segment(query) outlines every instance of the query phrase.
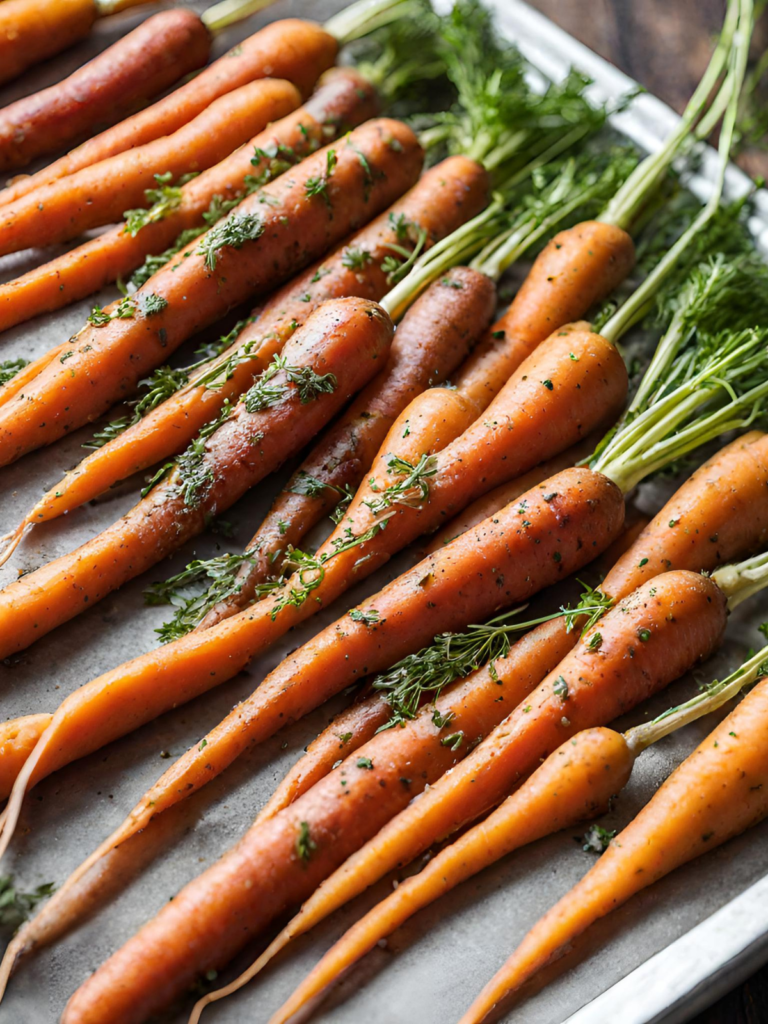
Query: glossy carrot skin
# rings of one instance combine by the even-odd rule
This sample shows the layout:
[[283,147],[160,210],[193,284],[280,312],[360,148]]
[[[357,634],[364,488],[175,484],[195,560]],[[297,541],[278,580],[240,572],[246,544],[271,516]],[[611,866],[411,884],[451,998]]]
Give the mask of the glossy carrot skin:
[[342,936],[270,1020],[270,1024],[283,1024],[334,981],[345,970],[416,913],[486,867],[512,852],[536,840],[604,813],[608,810],[611,799],[623,789],[629,779],[635,759],[622,735],[606,728],[596,728],[581,732],[563,744],[502,804],[484,820],[441,851],[416,875],[409,877]]
[[210,35],[199,17],[190,10],[174,9],[151,17],[67,78],[53,86],[16,101],[0,110],[0,172],[22,167],[36,158],[71,145],[122,119],[168,88],[181,78],[205,65],[210,52]]
[[[727,613],[725,597],[711,579],[685,571],[672,571],[646,583],[600,620],[544,679],[472,753],[394,819],[332,875],[304,905],[290,926],[290,934],[301,934],[394,868],[405,865],[439,838],[450,834],[501,802],[510,791],[547,756],[580,730],[605,724],[641,702],[705,658],[718,646],[725,628]],[[592,636],[599,632],[603,641],[595,648],[588,647]],[[495,667],[503,679],[505,667],[501,659]],[[533,632],[525,639],[534,642]]]
[[155,173],[170,173],[174,182],[183,174],[202,171],[222,160],[270,122],[288,113],[299,105],[300,95],[295,86],[284,80],[260,79],[233,90],[217,100],[173,134],[107,159],[68,176],[64,182],[55,182],[0,208],[0,254],[67,241],[89,229],[122,220],[126,210],[146,206],[145,191],[156,186]]
[[543,340],[559,329],[582,318],[594,304],[607,297],[628,276],[634,265],[635,255],[633,241],[626,232],[612,225],[594,221],[582,223],[558,233],[539,254],[506,314],[494,324],[455,382],[462,394],[481,409],[495,396],[510,376]]
[[[240,575],[240,590],[210,612],[200,627],[205,628],[238,611],[253,600],[257,584],[280,572],[281,556],[289,545],[299,548],[308,531],[333,511],[345,489],[356,490],[393,422],[410,400],[430,385],[444,383],[483,334],[493,315],[496,299],[495,287],[489,278],[464,266],[449,271],[420,296],[398,327],[388,364],[377,378],[362,392],[342,419],[322,439],[281,492],[247,548],[253,552],[254,564],[245,566]],[[320,494],[307,494],[303,481],[308,477],[325,485]]]
[[[140,1020],[189,983],[198,971],[221,965],[273,916],[312,892],[333,864],[358,845],[363,835],[371,835],[417,790],[462,756],[440,741],[439,729],[424,716],[409,733],[412,750],[408,784],[395,754],[403,741],[399,729],[378,736],[372,770],[367,767],[365,748],[284,811],[250,831],[234,851],[188,887],[161,914],[119,952],[70,1005],[63,1020],[83,1022]],[[519,600],[541,585],[576,567],[610,540],[623,518],[623,503],[616,488],[593,475],[594,481],[570,481],[590,502],[565,525],[555,504],[531,495],[529,527],[520,529],[523,517],[512,509],[496,523],[489,522],[466,544],[480,554],[486,570],[470,577],[442,553],[442,557],[405,575],[375,598],[383,619],[374,630],[345,618],[324,633],[332,637],[341,626],[353,640],[350,660],[358,653],[353,669],[328,644],[314,643],[316,653],[326,648],[325,671],[371,671],[419,644],[436,628],[431,614],[438,615],[441,628],[466,621],[471,601],[473,611]],[[304,862],[286,855],[286,834],[295,848],[302,821],[317,848]],[[302,697],[267,681],[267,685],[288,698],[284,721],[298,714]],[[425,628],[424,614],[406,619],[403,597],[412,594],[410,603],[423,610],[434,604]],[[475,691],[468,686],[462,695],[453,695],[457,708],[465,704],[467,721],[471,718]],[[489,590],[487,575],[505,574],[504,583]],[[559,563],[552,558],[552,547],[562,553]],[[429,568],[430,581],[424,583],[424,568]],[[241,704],[240,714],[245,718],[249,709]],[[190,776],[183,782],[184,792],[192,781]],[[294,669],[303,658],[293,655]],[[371,651],[371,632],[375,637],[375,650]],[[260,851],[271,850],[266,862]],[[216,743],[212,762],[217,765]]]
[[539,970],[548,961],[566,951],[568,944],[598,919],[610,913],[648,885],[760,822],[768,815],[768,681],[763,679],[661,786],[638,816],[616,837],[585,877],[532,928],[525,939],[464,1015],[461,1024],[479,1024],[501,1000]]
[[[61,515],[103,492],[114,483],[151,466],[184,448],[202,426],[217,415],[226,399],[234,400],[241,395],[315,309],[324,301],[354,295],[377,301],[389,288],[379,263],[390,253],[388,246],[397,242],[397,234],[389,214],[397,220],[401,215],[426,230],[430,244],[474,215],[486,204],[488,193],[487,175],[480,165],[464,157],[452,157],[431,169],[393,206],[319,262],[276,291],[254,314],[257,320],[245,326],[232,346],[217,361],[221,364],[241,346],[253,343],[253,358],[238,364],[229,378],[214,390],[192,382],[112,441],[92,453],[44,495],[27,518],[29,522],[40,522]],[[350,247],[371,253],[372,259],[361,272],[345,265],[345,254]],[[203,369],[210,369],[216,360]]]
[[[20,179],[0,193],[0,203],[11,203],[35,189],[107,158],[173,133],[200,113],[220,96],[256,79],[268,77],[287,79],[298,87],[303,96],[308,96],[320,75],[334,63],[338,47],[337,41],[316,24],[295,19],[287,19],[272,23],[250,37],[203,70],[197,77],[149,107],[96,136],[32,176]],[[27,5],[27,0],[5,0],[0,15],[5,15],[14,3]],[[60,3],[68,0],[47,0],[51,3]],[[83,0],[69,0],[76,5]]]
[[[208,234],[171,264],[157,273],[132,296],[140,309],[145,295],[156,294],[168,304],[150,317],[139,313],[131,319],[114,319],[103,327],[90,327],[79,334],[77,345],[66,362],[55,361],[21,394],[0,408],[0,463],[5,464],[38,447],[51,442],[101,415],[108,407],[131,393],[140,379],[165,360],[185,340],[248,297],[273,287],[333,245],[351,230],[388,205],[418,177],[423,154],[413,132],[400,122],[380,118],[360,126],[335,147],[338,161],[325,189],[330,205],[319,195],[310,195],[304,185],[309,178],[322,178],[326,171],[329,146],[306,158],[297,173],[280,177],[240,203],[229,217],[251,217],[260,236],[237,247],[225,246],[216,251],[214,269],[206,265],[207,257],[201,249]],[[367,168],[375,169],[369,188]]]
[[361,299],[345,299],[326,304],[316,312],[285,349],[289,366],[308,367],[321,377],[331,372],[335,377],[332,392],[317,394],[302,404],[295,384],[289,384],[284,372],[273,380],[286,388],[284,397],[262,411],[248,412],[244,403],[239,403],[226,421],[208,439],[195,475],[201,482],[191,497],[184,493],[184,479],[178,468],[115,524],[77,549],[0,590],[0,650],[20,649],[142,572],[201,532],[210,518],[230,507],[244,493],[298,451],[373,377],[387,353],[394,329],[389,317],[379,306]]
[[87,36],[98,17],[98,10],[93,0],[14,0],[6,0],[0,9],[0,83],[13,79],[30,67],[58,53]]
[[255,149],[268,150],[275,146],[288,147],[297,161],[337,136],[377,114],[377,101],[371,86],[353,69],[338,69],[327,74],[317,90],[305,104],[259,133],[241,148],[182,187],[180,204],[161,220],[147,224],[136,234],[129,233],[122,224],[0,286],[0,330],[5,330],[32,317],[64,307],[97,291],[121,277],[125,278],[149,255],[159,254],[171,246],[183,231],[200,227],[214,195],[228,201],[244,196],[246,176],[262,174],[268,170],[269,158],[255,156]]

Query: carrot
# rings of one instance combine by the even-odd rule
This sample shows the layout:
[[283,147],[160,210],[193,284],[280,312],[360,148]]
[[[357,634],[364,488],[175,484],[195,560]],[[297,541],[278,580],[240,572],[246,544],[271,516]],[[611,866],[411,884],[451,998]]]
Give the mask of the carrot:
[[634,820],[614,839],[587,875],[532,928],[519,947],[462,1017],[462,1024],[473,1024],[486,1018],[492,1007],[540,969],[543,964],[566,951],[564,947],[596,921],[627,901],[630,897],[677,868],[725,842],[763,820],[768,813],[768,681],[762,680],[692,753],[664,783]]
[[[621,791],[629,779],[634,763],[634,754],[621,734],[602,727],[580,732],[557,748],[512,795],[484,820],[440,852],[417,874],[407,879],[348,930],[327,953],[270,1020],[270,1024],[282,1024],[323,991],[343,972],[413,915],[495,861],[536,840],[607,812],[612,797]],[[259,961],[229,985],[203,997],[196,1005],[188,1024],[197,1024],[205,1006],[231,994],[245,984],[260,966]]]
[[[103,160],[173,133],[205,110],[214,100],[247,83],[268,76],[290,80],[305,97],[310,93],[318,77],[334,63],[338,45],[333,37],[313,23],[294,19],[287,19],[272,23],[248,38],[201,72],[197,77],[146,109],[96,136],[35,174],[17,181],[0,193],[0,204],[12,203],[36,189]],[[7,14],[9,6],[15,3],[26,4],[26,0],[5,0],[0,15]],[[57,4],[63,0],[47,0]]]
[[612,224],[593,221],[579,224],[557,234],[540,253],[506,314],[495,324],[455,381],[459,391],[482,411],[510,376],[541,342],[553,332],[583,316],[594,304],[604,299],[628,276],[634,265],[634,244],[625,230]]
[[458,517],[437,533],[425,548],[426,554],[437,550],[517,498],[531,487],[564,469],[575,465],[592,452],[603,431],[601,430],[584,438],[571,448],[564,451],[517,478],[492,490],[470,504]]
[[0,110],[0,171],[19,168],[40,156],[61,149],[122,119],[189,73],[202,67],[208,60],[210,45],[209,33],[198,16],[191,11],[176,9],[154,15],[67,78],[46,89],[20,99]]
[[288,81],[261,78],[235,89],[214,101],[203,111],[172,134],[92,165],[67,177],[64,181],[41,187],[30,194],[0,208],[0,254],[66,241],[81,234],[88,229],[121,220],[130,208],[145,205],[145,190],[156,184],[156,174],[162,174],[162,181],[173,180],[187,173],[196,173],[217,163],[275,119],[284,116],[300,104],[300,93]]
[[33,3],[28,0],[6,0],[0,10],[0,82],[6,82],[16,77],[29,67],[60,52],[86,36],[99,16],[98,5],[92,0],[37,0]]
[[258,585],[278,573],[288,550],[299,545],[310,529],[337,506],[340,493],[355,491],[393,422],[412,397],[430,385],[444,382],[480,337],[491,319],[495,304],[495,289],[489,278],[467,268],[457,268],[447,273],[418,299],[398,328],[388,364],[359,396],[341,420],[322,439],[280,492],[247,549],[253,561],[243,564],[230,596],[213,607],[200,624],[203,629],[238,611],[253,600]]
[[[387,276],[381,269],[381,262],[391,254],[390,246],[413,247],[421,236],[428,245],[475,212],[487,201],[487,177],[481,166],[465,157],[451,157],[432,168],[393,206],[322,260],[278,290],[255,312],[256,320],[246,326],[220,357],[193,374],[189,385],[92,454],[47,492],[19,527],[18,537],[26,525],[54,518],[97,496],[112,484],[154,464],[184,448],[202,426],[218,414],[226,400],[234,400],[247,389],[295,331],[324,300],[354,295],[376,300],[387,291]],[[372,259],[361,268],[355,266],[348,253],[370,252]],[[403,223],[411,224],[408,239],[397,238]],[[0,389],[0,406],[4,389]]]
[[159,197],[147,213],[133,218],[131,231],[124,223],[0,286],[0,331],[43,313],[59,309],[134,271],[144,258],[175,249],[174,243],[188,232],[205,230],[204,215],[210,220],[220,208],[223,216],[228,206],[254,187],[272,179],[293,162],[300,159],[341,132],[358,125],[376,113],[376,99],[370,86],[351,68],[327,74],[317,91],[304,105],[258,134],[247,144],[182,187],[165,186],[157,190]]
[[105,326],[91,326],[82,332],[71,356],[46,368],[23,393],[0,409],[0,462],[7,463],[93,419],[133,389],[138,381],[189,337],[248,296],[272,287],[333,245],[358,224],[386,206],[417,178],[423,154],[411,130],[398,122],[380,118],[354,130],[337,148],[327,147],[306,158],[299,173],[282,176],[247,199],[175,261],[152,278],[129,299],[111,309]]
[[[316,846],[307,859],[307,892],[327,874],[328,861],[322,851],[330,846],[330,858],[341,856],[341,845],[358,839],[362,824],[353,829],[335,824],[313,829],[310,792],[284,811],[246,835],[234,850],[188,886],[86,981],[71,999],[63,1016],[64,1022],[141,1020],[203,971],[222,966],[247,940],[256,928],[265,927],[263,904],[269,899],[266,889],[281,901],[271,912],[284,910],[286,896],[293,902],[302,897],[289,882],[276,887],[273,858],[268,872],[260,863],[265,836],[271,834],[273,855],[285,859],[285,850],[275,849],[274,834],[292,824],[293,842],[303,821],[304,843]],[[571,720],[582,719],[582,695],[603,680],[607,690],[616,689],[620,677],[623,694],[645,695],[681,674],[717,643],[726,625],[726,601],[713,581],[690,573],[673,573],[655,580],[656,593],[652,596],[643,588],[625,602],[625,611],[608,612],[599,625],[604,641],[597,658],[589,652],[571,669],[572,654],[550,673],[528,699],[532,708],[528,719],[547,723],[547,734],[556,736],[555,749],[573,728],[561,722],[566,712]],[[339,796],[346,773],[344,765],[318,786],[317,801],[325,810],[329,801],[320,796],[333,785],[345,815],[354,820],[384,816],[384,800],[369,817],[349,807],[355,801]],[[385,754],[379,760],[387,790],[394,787],[403,767]],[[449,772],[411,807],[417,807],[453,777]],[[526,753],[533,769],[544,746],[540,743]],[[565,696],[555,688],[559,671],[566,677],[569,689]],[[614,718],[620,701],[609,695],[604,703]],[[642,647],[626,667],[628,646]],[[644,644],[637,640],[637,629],[642,628],[650,633]],[[363,771],[376,758],[356,758]],[[399,738],[396,730],[388,737],[390,746],[396,748]],[[463,800],[471,802],[473,786],[463,789]],[[312,895],[304,908],[313,906],[318,897]],[[318,889],[322,894],[333,881]]]

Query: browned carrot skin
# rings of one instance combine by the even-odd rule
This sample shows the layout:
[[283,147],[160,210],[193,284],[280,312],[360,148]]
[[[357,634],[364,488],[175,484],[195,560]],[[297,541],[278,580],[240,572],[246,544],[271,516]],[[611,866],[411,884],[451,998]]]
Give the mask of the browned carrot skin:
[[28,68],[58,53],[87,36],[98,17],[98,11],[94,0],[6,0],[0,9],[0,83],[11,80]]
[[[335,63],[338,42],[318,25],[297,19],[286,19],[269,24],[203,70],[197,77],[149,107],[101,133],[35,174],[21,179],[0,193],[0,203],[10,203],[37,188],[104,159],[172,133],[196,116],[220,96],[258,78],[271,77],[287,79],[298,87],[303,96],[308,96],[320,75]],[[16,3],[35,9],[39,4],[28,4],[26,0],[3,0],[0,18]],[[83,3],[79,0],[47,0],[51,3]]]
[[627,276],[634,265],[635,256],[632,238],[620,228],[601,222],[585,222],[557,234],[539,255],[506,314],[492,326],[485,340],[468,361],[455,383],[466,398],[484,408],[510,376],[541,342],[553,332],[583,317],[595,303],[608,296]]
[[[214,269],[206,265],[207,255],[201,250],[207,235],[154,276],[132,296],[140,309],[132,319],[114,319],[104,327],[90,327],[80,333],[70,358],[50,364],[22,393],[0,408],[0,463],[5,464],[97,418],[110,406],[132,392],[139,380],[164,361],[182,342],[246,298],[271,288],[310,262],[395,199],[417,179],[424,155],[413,132],[404,123],[380,118],[362,125],[336,146],[327,147],[308,157],[293,174],[283,175],[240,203],[230,217],[252,216],[263,228],[259,237],[236,248],[226,245],[216,251]],[[338,159],[323,195],[311,195],[305,185],[309,179],[324,179],[331,147]],[[150,317],[140,313],[143,298],[154,293],[168,304]]]
[[[295,803],[262,825],[254,827],[230,854],[180,893],[163,911],[88,981],[70,1003],[63,1019],[68,1024],[140,1021],[187,985],[201,971],[221,966],[276,914],[309,895],[335,864],[376,830],[432,777],[441,774],[462,755],[440,741],[440,732],[427,717],[415,726],[428,738],[414,754],[406,784],[403,768],[395,754],[402,740],[399,729],[379,735],[372,768],[367,767],[364,748]],[[582,484],[574,470],[561,475],[563,488],[567,480],[588,500],[565,527],[552,503],[531,494],[530,528],[520,529],[523,517],[515,509],[505,510],[497,522],[487,521],[467,543],[489,557],[486,565],[506,574],[504,584],[489,589],[485,572],[469,579],[444,552],[402,577],[376,598],[384,620],[376,627],[376,650],[370,650],[370,629],[345,618],[329,632],[344,624],[370,669],[390,663],[393,657],[419,646],[434,629],[434,622],[418,615],[406,621],[399,596],[409,592],[423,592],[422,603],[433,603],[444,627],[466,622],[470,601],[474,612],[519,599],[558,577],[560,565],[567,573],[586,561],[616,535],[623,519],[623,500],[614,485],[592,473]],[[306,858],[299,855],[301,823],[306,821],[309,837],[317,846]],[[302,699],[295,689],[287,694],[286,720],[299,713]],[[471,708],[476,697],[468,686],[461,698]],[[326,646],[328,671],[336,671],[331,648]],[[431,569],[429,583],[418,585],[427,567]],[[563,553],[560,563],[552,558],[552,546]],[[204,901],[213,884],[217,898]],[[361,815],[360,804],[376,804]],[[349,674],[343,658],[339,668]],[[262,885],[271,891],[257,894]],[[292,657],[293,668],[302,658]]]
[[[230,600],[212,609],[200,627],[204,629],[246,606],[253,599],[257,585],[278,572],[288,545],[299,548],[306,533],[333,510],[345,489],[356,490],[393,422],[413,397],[432,384],[444,383],[488,327],[495,308],[495,288],[488,277],[462,266],[449,271],[420,297],[399,325],[386,369],[363,392],[338,424],[331,428],[281,492],[248,547],[253,554],[254,564],[246,566],[240,577],[241,588]],[[308,476],[326,486],[320,494],[307,494],[303,482]]]
[[630,899],[636,893],[676,869],[759,823],[768,815],[768,682],[764,678],[664,782],[652,799],[610,845],[587,875],[533,927],[515,952],[462,1017],[461,1024],[479,1024],[508,993],[516,990],[546,963],[567,951],[572,941],[590,925]]
[[253,156],[256,149],[265,150],[273,146],[288,147],[298,161],[335,137],[371,118],[379,111],[374,89],[354,69],[346,68],[326,72],[318,89],[302,107],[271,125],[229,156],[182,187],[181,203],[161,220],[146,224],[137,234],[128,233],[122,224],[0,286],[0,332],[45,312],[50,312],[68,305],[131,273],[147,255],[161,253],[173,244],[180,232],[201,226],[214,195],[228,201],[243,197],[246,175],[257,175],[268,170],[269,158]]
[[[242,345],[255,342],[252,359],[238,363],[230,378],[214,390],[191,383],[122,434],[88,456],[40,500],[27,519],[36,523],[61,515],[103,492],[116,482],[149,467],[182,449],[203,425],[217,415],[225,400],[238,398],[322,301],[354,295],[377,301],[388,289],[386,276],[379,265],[392,251],[387,247],[398,242],[389,213],[397,220],[401,215],[427,232],[429,244],[476,214],[487,202],[487,174],[479,164],[464,157],[451,157],[426,172],[416,184],[387,211],[324,258],[277,291],[254,313],[258,319],[245,327],[231,347],[221,356],[220,363]],[[351,247],[371,254],[371,262],[361,271],[347,266],[346,253]],[[16,388],[14,377],[7,386]]]
[[183,174],[202,171],[223,159],[271,121],[284,116],[299,105],[300,95],[295,86],[285,80],[259,79],[237,88],[217,99],[195,118],[170,135],[83,169],[0,208],[0,253],[5,254],[23,249],[66,241],[81,234],[88,229],[121,220],[126,210],[146,206],[145,191],[156,184],[155,175],[160,168],[175,181]]
[[321,376],[331,372],[337,378],[332,392],[319,394],[303,405],[299,400],[296,387],[278,374],[273,381],[288,388],[286,396],[269,408],[249,414],[244,403],[239,403],[228,420],[208,439],[198,473],[203,482],[190,499],[183,491],[184,480],[176,470],[166,483],[158,485],[122,519],[71,554],[59,558],[26,577],[27,586],[19,588],[19,580],[0,591],[0,623],[16,623],[16,640],[0,624],[0,649],[18,644],[24,646],[156,563],[204,529],[211,516],[223,512],[256,483],[301,449],[375,374],[387,352],[395,328],[382,308],[365,300],[349,298],[321,306],[285,349],[289,366],[308,366]]
[[185,75],[201,67],[207,62],[210,48],[210,35],[199,17],[190,10],[175,9],[156,14],[64,80],[49,88],[20,99],[0,110],[0,172],[23,167],[35,158],[71,145],[120,120],[168,88]]

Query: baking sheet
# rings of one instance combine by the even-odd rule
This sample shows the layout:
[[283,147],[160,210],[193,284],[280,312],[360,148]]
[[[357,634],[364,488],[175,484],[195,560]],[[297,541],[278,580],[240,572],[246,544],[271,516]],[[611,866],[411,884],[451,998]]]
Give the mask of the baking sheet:
[[[456,1019],[536,919],[582,875],[592,862],[570,832],[549,838],[494,866],[415,918],[365,959],[331,995],[314,1019],[330,1024],[444,1023]],[[190,879],[212,862],[242,834],[277,782],[340,704],[333,702],[239,760],[231,769],[178,809],[163,816],[135,846],[136,878],[73,934],[27,963],[13,980],[0,1010],[0,1022],[35,1024],[55,1021],[75,987]],[[59,883],[122,819],[141,793],[168,765],[161,752],[179,755],[254,687],[285,654],[413,562],[408,551],[342,601],[293,633],[236,679],[43,782],[30,794],[5,869],[13,872],[24,891],[49,880]],[[666,879],[594,928],[543,990],[529,992],[508,1019],[533,1024],[559,1024],[762,878],[766,871],[767,823]],[[192,558],[243,548],[280,485],[283,476],[267,480],[230,512],[235,541],[207,536],[0,667],[3,718],[53,709],[74,687],[156,644],[153,631],[168,609],[144,607],[140,594],[148,581],[170,575]],[[266,1021],[334,940],[393,885],[390,877],[301,940],[243,993],[207,1009],[204,1020],[218,1024]],[[557,76],[571,59],[597,77],[596,90],[623,91],[628,80],[515,0],[495,0],[505,27],[544,71]],[[138,483],[131,480],[105,498],[35,532],[0,573],[0,585],[87,540],[132,506]],[[84,430],[0,473],[0,534],[12,527],[35,499],[79,459],[90,430]],[[714,723],[693,725],[645,752],[606,826],[622,827]],[[3,335],[2,358],[38,356],[80,327],[93,302],[108,303],[117,292],[103,294]],[[57,80],[154,11],[147,7],[99,25],[91,40],[24,79],[25,92]],[[726,674],[760,638],[754,629],[765,615],[765,600],[758,596],[732,619],[723,649],[698,679]],[[217,40],[218,53],[273,18],[304,13],[321,20],[343,6],[339,0],[282,1]],[[649,96],[621,118],[619,127],[649,149],[657,145],[675,115]],[[638,711],[632,722],[659,711],[696,688],[690,677]],[[11,278],[36,255],[24,254],[0,260],[1,279]],[[637,501],[651,513],[665,497],[658,488],[644,487]],[[0,90],[0,105],[20,94],[17,86]],[[584,1024],[610,1019],[599,1010],[579,1019]],[[745,182],[735,169],[728,184],[737,191]],[[718,925],[724,945],[733,925]],[[706,190],[707,162],[697,189]],[[768,234],[768,218],[756,227]],[[194,344],[177,355],[182,363]],[[187,1014],[167,1017],[182,1024]]]

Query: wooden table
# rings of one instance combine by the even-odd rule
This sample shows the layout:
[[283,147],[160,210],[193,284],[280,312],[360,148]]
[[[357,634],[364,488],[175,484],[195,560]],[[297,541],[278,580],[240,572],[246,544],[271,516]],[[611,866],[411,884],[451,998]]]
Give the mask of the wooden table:
[[[712,41],[719,29],[724,9],[723,0],[528,0],[532,4],[575,37],[613,63],[677,110],[681,112],[695,87],[711,53]],[[768,970],[767,966],[696,1018],[693,1024],[768,1024]],[[768,153],[755,149],[741,154],[738,161],[750,174],[768,177]],[[768,18],[764,18],[757,31],[753,50],[760,53],[768,43]]]

